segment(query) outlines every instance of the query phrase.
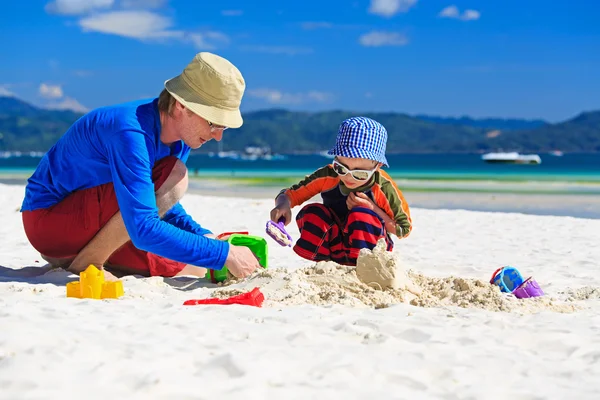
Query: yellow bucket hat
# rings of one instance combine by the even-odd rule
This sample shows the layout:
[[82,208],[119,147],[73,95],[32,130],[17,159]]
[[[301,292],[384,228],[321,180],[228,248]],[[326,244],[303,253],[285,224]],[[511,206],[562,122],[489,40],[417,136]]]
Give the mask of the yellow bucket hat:
[[243,120],[239,109],[245,89],[245,81],[240,71],[230,62],[224,58],[208,52],[199,52],[187,66],[180,75],[165,81],[165,89],[177,100],[191,111],[210,122],[230,128],[238,128],[242,126]]

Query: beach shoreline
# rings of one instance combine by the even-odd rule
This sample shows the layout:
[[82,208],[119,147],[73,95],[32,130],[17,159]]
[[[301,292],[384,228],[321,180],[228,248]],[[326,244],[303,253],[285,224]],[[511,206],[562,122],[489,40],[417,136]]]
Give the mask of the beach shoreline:
[[[429,181],[400,181],[399,185],[411,207],[415,207],[434,210],[439,209],[518,213],[538,215],[568,216],[582,218],[600,219],[600,188],[596,185],[586,185],[571,183],[546,183],[534,182],[527,184],[520,184],[483,181],[469,182],[443,182],[436,184]],[[285,185],[250,183],[227,179],[190,178],[188,193],[214,197],[260,199],[273,199]],[[26,184],[26,176],[0,176],[0,184],[22,186]],[[312,201],[320,201],[318,195]],[[582,187],[589,190],[576,190]]]

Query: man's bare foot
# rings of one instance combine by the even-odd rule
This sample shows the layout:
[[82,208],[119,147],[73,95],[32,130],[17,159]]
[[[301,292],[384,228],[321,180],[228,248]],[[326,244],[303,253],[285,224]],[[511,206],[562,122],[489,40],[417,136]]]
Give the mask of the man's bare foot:
[[68,269],[70,266],[74,258],[55,258],[43,255],[40,256],[54,268],[59,268]]
[[108,271],[103,268],[102,271],[103,272],[105,281],[117,281],[120,279]]
[[186,265],[180,272],[175,275],[176,276],[193,276],[201,278],[205,277],[207,270],[206,268],[194,266],[192,265]]
[[[54,258],[42,255],[40,256],[46,261],[54,268],[62,268],[77,275],[80,274],[70,270],[71,264],[74,258]],[[119,278],[103,268],[101,268],[102,273],[103,271],[105,281],[117,281]]]

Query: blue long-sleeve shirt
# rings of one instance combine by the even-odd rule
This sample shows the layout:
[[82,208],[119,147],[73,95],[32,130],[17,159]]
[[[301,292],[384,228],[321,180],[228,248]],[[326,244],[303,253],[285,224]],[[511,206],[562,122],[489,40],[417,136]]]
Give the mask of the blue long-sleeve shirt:
[[21,211],[46,208],[56,204],[73,192],[112,182],[125,226],[135,247],[173,260],[212,269],[222,269],[229,251],[229,243],[204,237],[209,231],[195,222],[178,202],[160,219],[156,202],[152,171],[156,162],[167,156],[175,156],[185,163],[191,149],[181,141],[168,145],[160,141],[161,124],[156,99],[126,103],[93,110],[77,120],[43,157],[34,173],[28,180]]

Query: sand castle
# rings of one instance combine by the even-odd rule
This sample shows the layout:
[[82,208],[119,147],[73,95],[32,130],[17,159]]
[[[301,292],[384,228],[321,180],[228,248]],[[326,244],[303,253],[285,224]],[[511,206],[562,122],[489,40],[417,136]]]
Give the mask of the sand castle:
[[391,252],[387,251],[385,239],[381,238],[373,250],[362,248],[357,259],[356,274],[360,281],[369,286],[379,290],[392,289],[407,290],[415,295],[421,294],[421,289],[411,281],[401,264],[399,259]]

